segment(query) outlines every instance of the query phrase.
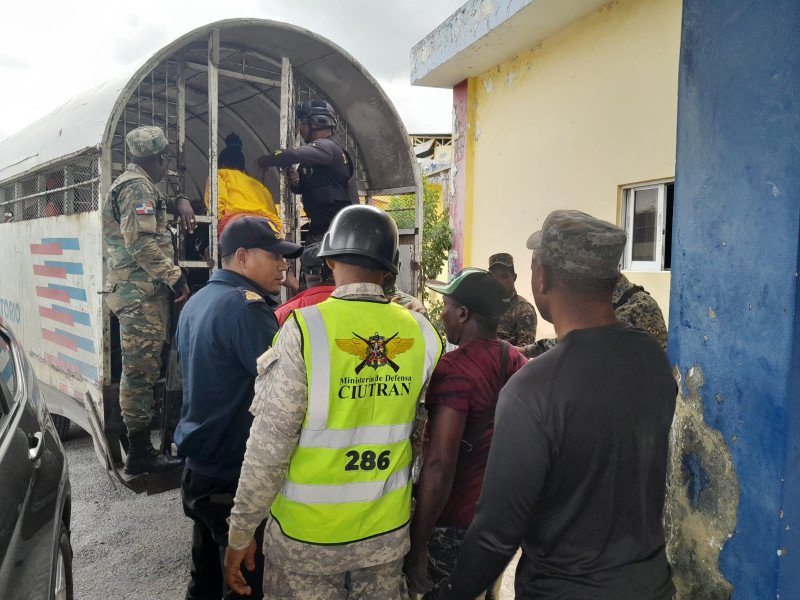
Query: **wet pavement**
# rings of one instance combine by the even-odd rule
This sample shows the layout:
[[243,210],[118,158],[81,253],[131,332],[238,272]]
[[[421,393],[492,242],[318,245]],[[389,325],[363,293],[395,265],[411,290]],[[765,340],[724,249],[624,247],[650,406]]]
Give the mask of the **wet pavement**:
[[[138,495],[110,480],[96,457],[90,435],[73,424],[64,444],[68,458],[72,491],[72,533],[74,585],[74,599],[79,600],[135,599],[160,600],[180,600],[184,598],[189,572],[189,560],[191,541],[191,521],[183,515],[179,489],[152,496]],[[503,581],[501,600],[513,599],[513,569],[516,559],[507,571]]]
[[179,489],[152,496],[138,495],[120,485],[112,483],[95,455],[91,437],[73,423],[69,435],[64,443],[68,459],[72,492],[72,529],[74,596],[76,600],[138,599],[159,600],[181,600],[184,596],[189,574],[189,559],[191,532],[191,521],[183,515]]

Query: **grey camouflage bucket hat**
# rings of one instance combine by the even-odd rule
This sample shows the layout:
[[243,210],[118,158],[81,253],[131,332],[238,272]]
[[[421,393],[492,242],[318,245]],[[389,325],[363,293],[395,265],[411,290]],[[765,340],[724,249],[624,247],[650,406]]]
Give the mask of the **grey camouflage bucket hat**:
[[533,233],[528,239],[526,245],[528,249],[534,250],[537,258],[551,263],[571,273],[588,278],[611,278],[617,276],[619,264],[627,239],[625,231],[610,223],[576,210],[557,210],[550,213],[545,220],[541,230]]
[[168,144],[165,134],[161,128],[153,126],[144,126],[135,129],[129,132],[126,137],[126,141],[128,150],[133,157],[144,158],[157,155],[162,153]]

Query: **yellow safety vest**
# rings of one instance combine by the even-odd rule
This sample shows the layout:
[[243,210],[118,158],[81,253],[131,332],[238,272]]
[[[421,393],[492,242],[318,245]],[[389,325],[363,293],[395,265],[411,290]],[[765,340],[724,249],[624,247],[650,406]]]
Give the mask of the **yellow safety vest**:
[[411,482],[410,471],[412,459],[410,440],[418,399],[442,352],[442,340],[427,319],[398,305],[331,298],[320,304],[293,311],[303,337],[303,351],[308,380],[308,405],[298,444],[291,458],[285,484],[270,511],[286,536],[303,542],[317,544],[344,544],[383,534],[405,525],[410,519]]

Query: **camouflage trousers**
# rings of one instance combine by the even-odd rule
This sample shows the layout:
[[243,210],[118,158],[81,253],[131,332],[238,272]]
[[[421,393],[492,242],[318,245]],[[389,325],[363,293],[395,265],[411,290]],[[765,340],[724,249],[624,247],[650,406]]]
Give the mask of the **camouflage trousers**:
[[270,562],[267,555],[264,570],[264,600],[408,600],[408,593],[405,578],[402,572],[403,558],[391,562],[343,573],[318,575],[295,573],[281,568]]
[[161,373],[161,356],[168,334],[170,291],[165,285],[146,282],[114,283],[110,290],[104,289],[105,301],[111,311],[116,315],[120,325],[120,337],[122,360],[122,371],[120,383],[120,406],[123,420],[129,433],[148,429],[153,415],[153,388]]

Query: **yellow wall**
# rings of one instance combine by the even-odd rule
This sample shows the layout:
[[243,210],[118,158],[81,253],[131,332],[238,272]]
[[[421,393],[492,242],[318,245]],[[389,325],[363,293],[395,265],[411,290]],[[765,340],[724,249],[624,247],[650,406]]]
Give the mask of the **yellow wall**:
[[[530,300],[529,269],[530,253],[524,248],[528,235],[539,228],[548,213],[557,208],[575,208],[618,224],[619,186],[637,182],[674,177],[678,66],[682,9],[680,0],[619,0],[577,22],[528,51],[471,80],[468,143],[464,266],[485,267],[489,254],[505,251],[513,253],[519,275],[517,291]],[[669,273],[636,273],[628,274],[631,280],[647,287],[668,317]],[[539,338],[552,335],[551,325],[540,321]]]

